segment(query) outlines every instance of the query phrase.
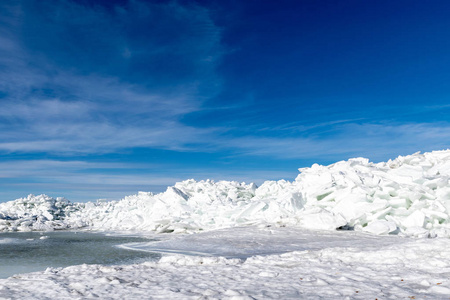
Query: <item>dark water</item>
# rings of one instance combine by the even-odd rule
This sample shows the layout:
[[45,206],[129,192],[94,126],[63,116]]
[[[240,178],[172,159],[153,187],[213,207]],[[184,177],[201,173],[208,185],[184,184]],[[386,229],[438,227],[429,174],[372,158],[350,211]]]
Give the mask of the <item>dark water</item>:
[[96,233],[61,231],[56,232],[26,232],[0,233],[0,278],[6,278],[15,274],[44,270],[48,267],[62,267],[81,264],[101,264],[105,265],[126,264],[130,264],[159,259],[160,255],[155,253],[129,250],[115,246],[122,244],[134,242],[147,242],[151,240],[142,237],[122,236],[112,236]]

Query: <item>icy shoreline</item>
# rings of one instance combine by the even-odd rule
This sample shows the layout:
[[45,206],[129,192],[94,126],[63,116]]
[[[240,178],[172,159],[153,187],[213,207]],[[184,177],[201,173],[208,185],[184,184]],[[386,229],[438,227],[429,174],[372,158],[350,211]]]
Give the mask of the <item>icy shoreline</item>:
[[87,231],[65,231],[41,232],[16,232],[0,233],[0,279],[4,279],[16,274],[43,271],[48,267],[64,267],[82,264],[99,264],[106,265],[129,264],[134,264],[146,261],[159,259],[161,255],[153,252],[133,251],[118,246],[116,245],[134,242],[147,242],[151,240],[156,240],[141,235],[109,234]]
[[[233,228],[190,235],[183,235],[165,242],[166,247],[176,246],[181,250],[200,248],[207,251],[214,249],[224,253],[232,248],[236,250],[255,251],[268,250],[269,255],[250,255],[245,259],[227,258],[223,256],[193,256],[177,254],[164,255],[159,261],[147,262],[141,264],[114,266],[92,265],[81,265],[62,268],[49,268],[45,271],[18,275],[0,281],[0,299],[7,299],[168,299],[424,299],[447,299],[450,294],[450,238],[419,239],[394,236],[378,236],[355,232],[308,231],[303,229],[284,227],[275,228],[250,226],[245,228]],[[283,252],[283,241],[299,247],[296,251]],[[254,249],[255,244],[259,244],[259,249]]]
[[388,162],[372,163],[363,158],[356,158],[326,166],[314,165],[310,168],[304,168],[294,181],[266,181],[260,186],[230,181],[200,181],[188,180],[178,183],[159,194],[141,192],[118,201],[94,203],[72,203],[62,198],[54,198],[44,195],[28,197],[0,204],[0,231],[56,230],[61,229],[124,230],[188,233],[255,224],[332,230],[343,228],[367,232],[378,235],[393,234],[423,237],[450,236],[450,150],[445,150],[399,157]]

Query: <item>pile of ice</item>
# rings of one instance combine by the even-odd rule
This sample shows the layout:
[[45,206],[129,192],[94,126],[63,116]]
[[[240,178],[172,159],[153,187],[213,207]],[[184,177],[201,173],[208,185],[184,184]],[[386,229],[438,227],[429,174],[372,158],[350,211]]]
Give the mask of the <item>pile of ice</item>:
[[30,195],[26,198],[23,198],[0,204],[0,231],[30,231],[34,230],[41,231],[45,231],[57,229],[66,229],[69,227],[65,219],[67,215],[78,210],[82,206],[79,204],[73,204],[63,198],[59,197],[55,199],[45,195],[36,196]]
[[45,225],[56,229],[85,227],[98,230],[144,230],[160,232],[189,232],[247,225],[263,225],[296,226],[314,229],[351,229],[377,234],[403,234],[413,236],[450,236],[450,150],[405,156],[380,163],[372,163],[363,158],[356,158],[326,166],[314,165],[310,168],[302,168],[295,181],[266,181],[260,186],[230,181],[199,181],[189,180],[178,183],[159,194],[141,192],[118,201],[96,203],[55,205],[62,202],[45,196],[29,196],[26,201],[35,205],[32,209],[23,206],[24,198],[0,205],[0,230],[43,229],[32,222],[41,224],[45,216]]

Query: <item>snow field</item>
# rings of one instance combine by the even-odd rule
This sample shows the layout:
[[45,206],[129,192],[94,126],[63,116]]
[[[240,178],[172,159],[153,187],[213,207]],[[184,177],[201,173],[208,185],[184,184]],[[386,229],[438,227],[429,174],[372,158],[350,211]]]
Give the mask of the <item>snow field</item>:
[[102,203],[71,203],[61,198],[56,199],[43,195],[24,198],[0,204],[0,231],[14,231],[88,228],[98,230],[134,230],[164,232],[190,232],[256,224],[288,225],[306,228],[335,230],[341,228],[367,232],[378,235],[397,234],[412,236],[450,236],[450,149],[406,156],[380,163],[371,163],[367,159],[359,158],[338,162],[329,166],[314,165],[310,168],[304,168],[294,181],[266,181],[260,186],[230,181],[200,181],[188,180],[178,183],[159,194],[140,192],[136,195],[128,196],[121,200]]
[[[438,238],[432,239],[411,239],[394,236],[384,237],[345,233],[338,237],[331,238],[333,242],[320,249],[310,248],[310,243],[330,240],[329,233],[320,232],[304,234],[302,230],[296,229],[304,241],[304,246],[311,249],[263,256],[255,255],[244,259],[179,255],[165,255],[159,261],[127,266],[82,265],[63,268],[50,268],[45,271],[14,276],[0,281],[0,299],[88,299],[92,298],[111,299],[450,299],[450,240]],[[244,244],[253,238],[261,242],[269,231],[279,240],[287,239],[296,232],[285,228],[261,229],[249,227],[237,231],[234,242]],[[203,240],[224,246],[222,238],[233,234],[235,229],[207,232]],[[345,242],[354,242],[350,248]],[[202,234],[185,236],[187,238]]]

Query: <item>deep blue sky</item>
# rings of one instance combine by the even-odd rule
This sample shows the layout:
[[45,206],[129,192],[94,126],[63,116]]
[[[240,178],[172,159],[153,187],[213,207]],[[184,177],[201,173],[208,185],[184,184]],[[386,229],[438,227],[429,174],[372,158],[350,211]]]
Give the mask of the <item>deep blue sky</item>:
[[334,1],[190,1],[86,0],[10,1],[0,2],[0,202],[23,197],[31,193],[65,197],[73,201],[95,200],[99,198],[116,199],[141,191],[160,192],[177,181],[191,178],[198,179],[233,180],[260,183],[265,180],[294,179],[299,168],[362,156],[376,162],[416,152],[447,149],[450,145],[450,1],[362,1],[358,0]]

